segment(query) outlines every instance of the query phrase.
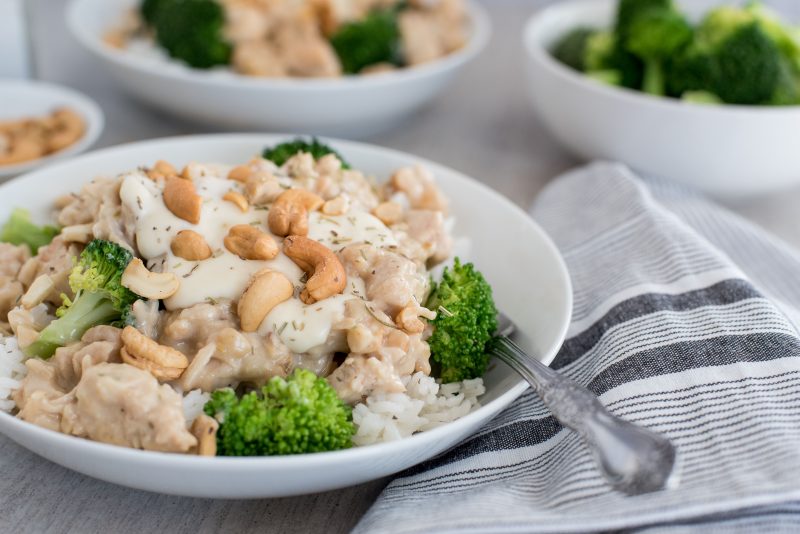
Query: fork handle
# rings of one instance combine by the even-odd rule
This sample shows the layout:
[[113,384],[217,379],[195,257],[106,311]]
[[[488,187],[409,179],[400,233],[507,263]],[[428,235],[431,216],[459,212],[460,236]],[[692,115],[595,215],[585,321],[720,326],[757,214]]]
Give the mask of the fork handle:
[[527,380],[560,423],[578,433],[590,448],[603,475],[614,488],[631,495],[655,491],[678,484],[675,472],[676,452],[674,446],[664,437],[647,429],[625,421],[610,413],[591,391],[541,363],[526,353],[506,336],[499,336],[491,342],[489,352],[509,366]]

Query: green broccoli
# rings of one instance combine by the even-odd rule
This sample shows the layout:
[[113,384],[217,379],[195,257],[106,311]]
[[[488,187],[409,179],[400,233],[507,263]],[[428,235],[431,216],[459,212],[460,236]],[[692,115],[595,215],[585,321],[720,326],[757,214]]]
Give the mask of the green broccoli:
[[374,10],[361,20],[345,23],[330,38],[330,42],[339,58],[344,72],[348,74],[356,74],[364,68],[373,64],[385,62],[400,66],[402,62],[400,52],[400,33],[397,21],[397,9]]
[[50,243],[55,236],[59,234],[59,229],[52,226],[38,226],[31,222],[30,214],[27,210],[20,208],[16,208],[12,212],[8,220],[0,231],[0,242],[5,242],[17,245],[25,244],[29,247],[33,255],[37,254],[39,248]]
[[428,341],[433,362],[439,366],[439,376],[443,382],[453,382],[482,376],[487,367],[489,359],[484,346],[494,335],[497,328],[497,312],[492,295],[491,287],[471,263],[462,264],[457,257],[452,269],[445,269],[440,282],[435,287],[427,300],[426,307],[438,312],[433,324],[434,330]]
[[251,391],[238,399],[230,387],[215,391],[204,407],[205,413],[219,421],[220,425],[217,435],[218,456],[253,456],[297,454],[338,450],[350,447],[355,428],[352,422],[351,408],[342,402],[328,382],[308,370],[297,369],[287,378],[274,377],[261,390],[261,395]]
[[140,13],[145,22],[150,25],[154,25],[157,16],[163,5],[170,0],[144,0],[140,6]]
[[316,160],[328,154],[332,154],[338,158],[342,164],[342,168],[350,170],[350,166],[339,153],[329,146],[323,143],[319,142],[317,138],[312,137],[310,142],[302,138],[297,138],[292,141],[282,143],[270,148],[264,149],[262,156],[280,166],[293,156],[301,152],[310,153]]
[[666,91],[666,86],[663,63],[688,45],[692,38],[693,30],[683,15],[671,8],[654,9],[643,12],[633,19],[628,29],[627,39],[624,44],[627,50],[644,61],[645,67],[642,91],[656,95],[664,95]]
[[566,35],[556,43],[552,51],[552,55],[558,60],[564,64],[576,70],[581,71],[586,70],[587,42],[597,32],[588,28],[577,28]]
[[779,46],[775,43],[752,13],[736,7],[724,6],[711,10],[697,28],[695,40],[688,48],[670,60],[668,67],[668,93],[674,96],[680,96],[687,91],[705,91],[715,94],[725,103],[750,105],[772,103],[792,103],[798,96],[797,82],[787,59],[781,53]]
[[597,31],[587,38],[584,61],[585,72],[588,76],[603,82],[630,88],[640,88],[642,80],[643,66],[641,60],[622,48],[613,33],[606,31]]
[[38,339],[24,350],[28,355],[43,358],[50,358],[57,348],[80,339],[87,329],[97,325],[108,324],[120,326],[132,323],[131,306],[140,297],[120,284],[122,275],[133,256],[130,252],[116,244],[102,240],[92,240],[80,255],[69,277],[69,284],[76,297],[71,300],[64,296],[64,305],[55,312],[58,318],[50,323],[40,334]]
[[232,47],[223,37],[223,29],[225,22],[225,14],[222,6],[213,0],[160,0],[156,3],[141,6],[144,11],[145,7],[154,11],[152,25],[155,30],[157,42],[174,58],[178,59],[195,68],[205,69],[229,63]]

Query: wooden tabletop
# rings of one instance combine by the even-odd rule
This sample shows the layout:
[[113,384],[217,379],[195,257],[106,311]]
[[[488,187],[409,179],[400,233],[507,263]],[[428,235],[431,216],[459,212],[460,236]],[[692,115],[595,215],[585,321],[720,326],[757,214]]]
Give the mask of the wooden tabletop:
[[[387,483],[386,479],[351,488],[317,495],[283,499],[232,501],[180,498],[132,490],[79,475],[43,460],[0,436],[0,532],[170,533],[235,532],[346,532],[352,528]],[[525,18],[549,0],[482,0],[492,18],[495,33],[487,50],[469,67],[448,92],[395,130],[367,139],[373,143],[411,152],[447,165],[487,183],[525,208],[550,179],[579,163],[550,139],[531,111],[526,98],[522,71],[521,31]],[[74,87],[95,99],[105,110],[107,125],[98,147],[157,137],[213,132],[206,126],[189,124],[137,103],[120,91],[68,34],[64,22],[64,0],[30,0],[33,6],[34,40],[40,77]],[[792,191],[742,202],[732,208],[800,247],[800,187]],[[793,0],[774,0],[769,3],[800,20],[800,4]]]

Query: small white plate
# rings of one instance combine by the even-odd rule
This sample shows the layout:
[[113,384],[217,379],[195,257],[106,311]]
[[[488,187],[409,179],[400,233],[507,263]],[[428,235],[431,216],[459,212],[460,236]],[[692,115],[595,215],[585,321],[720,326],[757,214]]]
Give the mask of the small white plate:
[[[395,473],[431,458],[468,437],[520,395],[528,386],[507,366],[494,362],[484,378],[487,391],[481,398],[482,407],[455,422],[398,441],[332,452],[289,456],[237,458],[211,458],[136,450],[89,441],[41,428],[0,412],[0,431],[28,449],[56,463],[97,478],[140,489],[187,496],[217,498],[279,497],[323,491],[348,486]],[[471,238],[470,261],[474,262],[492,284],[498,306],[518,324],[520,345],[545,363],[551,362],[564,339],[571,313],[572,292],[566,267],[553,243],[529,216],[497,192],[453,170],[404,153],[363,144],[327,140],[355,167],[384,180],[398,167],[419,163],[429,168],[451,202],[451,210],[456,219],[454,234]],[[76,190],[97,175],[109,176],[162,158],[180,166],[192,161],[236,163],[248,160],[264,148],[286,139],[278,136],[237,134],[187,137],[146,141],[100,151],[26,175],[0,187],[0,220],[4,220],[15,206],[28,207],[36,218],[43,220],[56,196]]]
[[138,0],[73,0],[68,7],[67,20],[70,30],[78,41],[119,83],[121,88],[143,101],[166,112],[194,121],[232,130],[250,129],[360,137],[390,128],[441,93],[457,74],[486,46],[490,33],[490,22],[484,10],[476,4],[469,4],[471,31],[470,40],[463,49],[431,62],[378,75],[331,78],[262,78],[236,74],[223,69],[202,70],[189,68],[179,62],[144,56],[110,47],[102,41],[102,35],[119,22],[125,11],[139,4]]
[[84,95],[66,87],[42,82],[7,79],[0,79],[0,121],[42,116],[46,115],[60,107],[68,107],[80,115],[84,120],[86,129],[82,138],[72,145],[56,153],[37,159],[12,165],[0,165],[0,179],[14,176],[60,159],[75,155],[85,151],[93,145],[103,130],[104,118],[100,107],[93,101]]

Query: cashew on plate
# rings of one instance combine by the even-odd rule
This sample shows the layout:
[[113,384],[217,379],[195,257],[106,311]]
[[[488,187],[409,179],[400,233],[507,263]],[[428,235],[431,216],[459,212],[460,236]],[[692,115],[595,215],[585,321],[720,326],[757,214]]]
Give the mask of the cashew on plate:
[[347,279],[344,267],[334,252],[321,243],[303,236],[290,235],[283,241],[284,253],[309,275],[305,288],[301,293],[300,297],[303,302],[310,304],[337,294],[342,293],[346,286]]

